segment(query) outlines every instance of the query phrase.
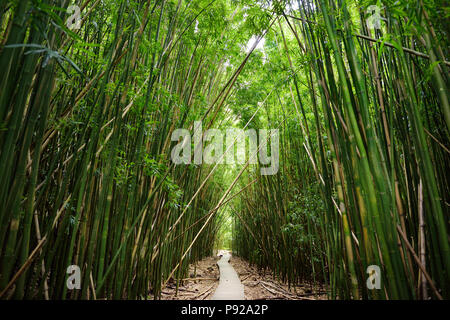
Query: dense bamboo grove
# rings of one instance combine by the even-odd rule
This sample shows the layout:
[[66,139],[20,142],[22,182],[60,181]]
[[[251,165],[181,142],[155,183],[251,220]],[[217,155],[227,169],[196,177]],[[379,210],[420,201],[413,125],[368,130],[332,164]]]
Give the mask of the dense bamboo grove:
[[[274,30],[279,55],[285,55],[284,68],[292,73],[290,83],[272,99],[284,112],[277,117],[287,118],[283,134],[281,170],[279,175],[262,179],[248,191],[237,209],[235,247],[239,254],[264,267],[271,267],[275,275],[294,283],[305,280],[327,284],[331,298],[420,299],[449,297],[450,265],[448,224],[449,220],[449,182],[448,63],[444,62],[448,52],[447,22],[439,2],[385,2],[383,27],[375,32],[367,28],[365,11],[351,2],[301,1],[297,12],[282,15],[286,24]],[[381,266],[382,290],[368,290],[366,284],[368,265]],[[293,34],[293,41],[285,41],[288,33]],[[269,121],[277,121],[274,113]]]
[[[333,299],[450,299],[449,206],[449,149],[450,111],[448,97],[448,11],[440,1],[387,1],[380,3],[383,19],[380,30],[366,27],[368,1],[228,1],[222,0],[74,1],[81,9],[80,29],[69,29],[66,23],[70,15],[66,10],[73,2],[66,0],[4,0],[0,1],[0,289],[1,299],[140,299],[157,298],[165,284],[186,277],[189,264],[212,254],[221,227],[233,216],[233,251],[263,268],[271,268],[275,276],[292,284],[308,281],[322,285]],[[194,121],[201,120],[206,128],[278,128],[280,132],[280,167],[277,175],[261,176],[258,165],[175,165],[171,160],[171,133],[178,128],[194,129]],[[368,290],[366,269],[370,264],[381,267],[382,290]],[[80,265],[82,278],[79,291],[66,288],[67,266]]]
[[[187,166],[175,168],[170,162],[170,130],[187,125],[196,114],[193,106],[212,99],[222,82],[218,63],[219,53],[205,50],[206,45],[215,39],[204,32],[193,37],[192,24],[208,3],[185,6],[174,2],[85,1],[81,6],[88,12],[77,34],[69,32],[63,23],[65,11],[52,6],[67,7],[69,2],[15,1],[2,3],[2,27],[5,45],[0,59],[2,67],[1,103],[2,130],[1,185],[1,288],[3,296],[13,291],[13,298],[145,298],[150,291],[157,296],[163,282],[183,276],[188,263],[212,254],[217,219],[212,220],[191,248],[202,223],[194,224],[217,204],[220,195],[208,186],[198,189],[206,171]],[[65,285],[67,265],[80,265],[83,277],[81,290],[68,292]],[[191,37],[183,39],[183,33],[189,32]]]

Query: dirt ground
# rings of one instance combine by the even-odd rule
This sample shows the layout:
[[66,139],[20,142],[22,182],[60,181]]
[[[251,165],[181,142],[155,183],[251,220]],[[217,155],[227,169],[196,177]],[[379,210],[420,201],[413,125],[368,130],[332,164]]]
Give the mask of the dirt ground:
[[178,294],[176,296],[176,283],[169,283],[162,291],[161,300],[208,300],[211,295],[213,294],[219,283],[219,269],[216,263],[219,259],[219,257],[209,257],[197,262],[196,266],[192,263],[189,267],[189,278],[184,279],[180,283],[178,290]]
[[[276,299],[291,300],[323,300],[327,298],[323,289],[315,288],[308,284],[302,284],[289,289],[287,285],[273,279],[272,275],[269,271],[264,272],[260,271],[254,266],[250,266],[248,262],[238,257],[233,256],[230,260],[230,263],[234,268],[238,274],[243,285],[246,300],[272,300]],[[176,296],[176,283],[170,283],[162,290],[161,300],[208,300],[213,294],[219,283],[219,270],[216,264],[220,257],[209,257],[189,266],[189,278],[183,279],[178,289],[178,293]]]
[[259,270],[254,266],[250,266],[248,262],[238,257],[232,257],[230,263],[239,275],[241,282],[244,286],[244,293],[247,300],[323,300],[327,299],[326,292],[320,288],[314,288],[309,284],[301,284],[297,286],[291,286],[289,289],[288,285],[273,279],[272,273],[268,271],[264,272]]

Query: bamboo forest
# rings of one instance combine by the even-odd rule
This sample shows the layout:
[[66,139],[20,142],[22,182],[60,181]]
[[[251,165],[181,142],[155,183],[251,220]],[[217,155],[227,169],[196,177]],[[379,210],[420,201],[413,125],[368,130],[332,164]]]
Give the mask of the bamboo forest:
[[205,299],[221,299],[223,277],[237,274],[237,284],[226,290],[241,290],[240,299],[260,298],[306,300],[450,300],[450,7],[442,0],[0,0],[0,300],[118,300]]

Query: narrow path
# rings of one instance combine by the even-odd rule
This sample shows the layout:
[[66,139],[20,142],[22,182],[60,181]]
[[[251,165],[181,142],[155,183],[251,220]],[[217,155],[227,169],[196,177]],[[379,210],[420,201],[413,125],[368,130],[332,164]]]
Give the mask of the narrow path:
[[234,269],[229,263],[231,257],[230,253],[226,252],[218,262],[220,273],[219,285],[210,300],[245,300],[244,287],[241,282],[238,275]]

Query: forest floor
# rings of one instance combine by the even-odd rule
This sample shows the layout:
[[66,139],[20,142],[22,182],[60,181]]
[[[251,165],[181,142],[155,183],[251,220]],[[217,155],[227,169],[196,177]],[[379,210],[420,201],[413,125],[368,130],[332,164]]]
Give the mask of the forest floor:
[[162,292],[161,300],[208,300],[213,294],[219,283],[219,269],[216,263],[219,259],[219,257],[209,257],[189,266],[189,278],[184,279],[180,282],[177,295],[176,292],[176,282],[169,282]]
[[[237,272],[244,287],[245,300],[324,300],[328,298],[324,289],[307,283],[289,287],[285,284],[275,279],[270,271],[263,271],[254,266],[250,266],[248,262],[236,256],[232,256],[229,262]],[[179,286],[177,296],[176,293],[176,283],[169,283],[162,291],[161,300],[209,300],[214,293],[219,283],[219,269],[217,265],[218,257],[209,257],[189,266],[189,278],[183,279]]]

